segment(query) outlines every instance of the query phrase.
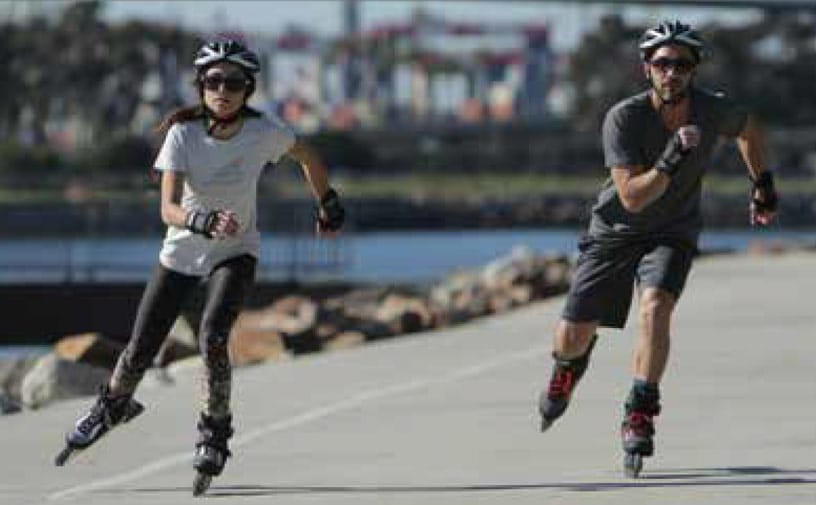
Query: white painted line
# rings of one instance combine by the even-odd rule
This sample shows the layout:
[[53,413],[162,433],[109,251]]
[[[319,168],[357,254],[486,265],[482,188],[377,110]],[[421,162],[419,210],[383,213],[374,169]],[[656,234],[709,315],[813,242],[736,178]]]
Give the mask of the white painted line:
[[[274,422],[248,432],[233,439],[232,447],[241,447],[269,434],[305,424],[331,415],[336,413],[353,409],[373,400],[454,382],[481,374],[514,363],[540,357],[548,352],[539,347],[503,354],[492,360],[464,367],[434,379],[416,379],[393,385],[365,391],[346,399],[307,411],[289,418]],[[169,455],[130,471],[105,479],[101,479],[69,488],[49,495],[48,500],[63,500],[101,489],[115,486],[142,478],[182,463],[190,463],[191,455],[186,452]]]

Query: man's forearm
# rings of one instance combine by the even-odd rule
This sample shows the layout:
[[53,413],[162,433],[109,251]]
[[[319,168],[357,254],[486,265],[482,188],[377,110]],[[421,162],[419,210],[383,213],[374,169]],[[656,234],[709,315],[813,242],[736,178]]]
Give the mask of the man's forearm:
[[632,176],[631,169],[613,169],[613,175],[621,202],[626,210],[632,213],[640,212],[663,195],[670,183],[671,178],[665,173],[655,169],[650,169]]

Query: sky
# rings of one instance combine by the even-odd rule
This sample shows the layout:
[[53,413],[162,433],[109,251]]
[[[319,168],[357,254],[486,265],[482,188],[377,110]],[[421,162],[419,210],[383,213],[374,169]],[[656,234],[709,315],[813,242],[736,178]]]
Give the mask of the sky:
[[[419,5],[449,20],[461,21],[513,23],[541,22],[551,26],[551,42],[555,50],[568,50],[578,43],[582,34],[596,27],[601,16],[613,12],[620,12],[628,22],[647,22],[670,18],[680,18],[687,22],[698,23],[714,20],[723,23],[740,23],[757,15],[756,11],[735,9],[702,9],[698,7],[662,7],[634,6],[624,7],[608,4],[577,5],[569,2],[428,0],[362,0],[360,4],[361,23],[364,30],[383,23],[403,22],[409,19],[413,10]],[[138,18],[172,22],[196,30],[213,32],[234,30],[267,34],[281,33],[290,25],[297,25],[327,36],[341,34],[343,27],[343,2],[336,0],[253,1],[165,0],[107,0],[104,14],[110,22]]]

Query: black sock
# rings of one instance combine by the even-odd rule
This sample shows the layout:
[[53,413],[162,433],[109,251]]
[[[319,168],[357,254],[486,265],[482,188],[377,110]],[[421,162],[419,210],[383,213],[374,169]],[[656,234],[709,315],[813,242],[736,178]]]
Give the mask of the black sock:
[[632,388],[626,405],[630,407],[637,407],[641,408],[646,407],[650,407],[659,403],[660,395],[658,383],[651,383],[644,380],[636,378],[633,382]]

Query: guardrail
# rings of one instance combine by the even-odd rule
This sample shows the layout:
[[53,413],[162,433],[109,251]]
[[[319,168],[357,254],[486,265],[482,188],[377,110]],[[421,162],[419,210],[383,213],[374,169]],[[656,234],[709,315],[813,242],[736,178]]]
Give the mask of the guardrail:
[[[47,238],[12,240],[3,240],[0,244],[0,283],[6,284],[29,283],[72,283],[137,281],[146,279],[157,262],[161,240],[155,237],[135,238]],[[256,278],[260,281],[295,281],[318,276],[326,277],[339,276],[351,263],[351,240],[347,235],[331,240],[318,239],[312,235],[303,233],[279,234],[263,239]]]

